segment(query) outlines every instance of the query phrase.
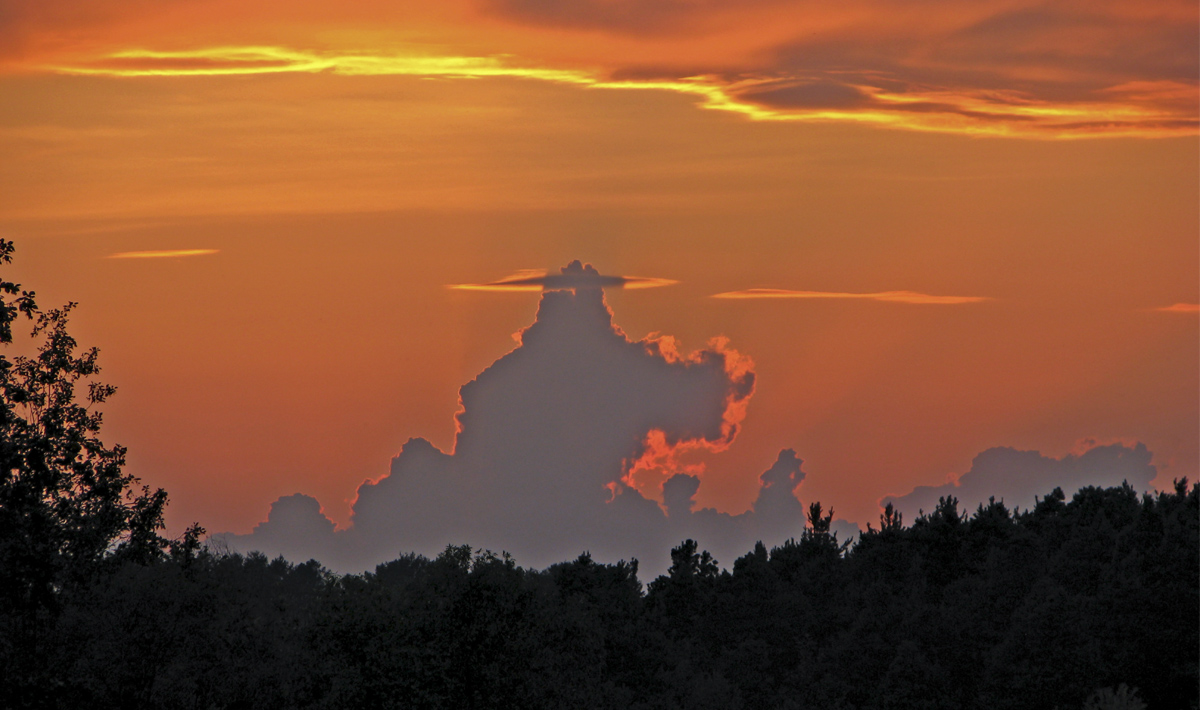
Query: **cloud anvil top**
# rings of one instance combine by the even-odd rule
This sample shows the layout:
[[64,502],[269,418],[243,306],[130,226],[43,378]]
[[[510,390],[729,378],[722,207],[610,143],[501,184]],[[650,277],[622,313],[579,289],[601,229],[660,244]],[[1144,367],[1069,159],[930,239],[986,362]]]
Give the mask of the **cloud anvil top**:
[[667,286],[677,284],[676,280],[648,277],[609,275],[601,275],[589,266],[585,267],[577,261],[564,268],[560,274],[550,274],[540,270],[525,270],[499,280],[491,282],[474,284],[468,283],[447,285],[450,289],[481,291],[528,291],[539,292],[543,290],[607,288],[641,289]]

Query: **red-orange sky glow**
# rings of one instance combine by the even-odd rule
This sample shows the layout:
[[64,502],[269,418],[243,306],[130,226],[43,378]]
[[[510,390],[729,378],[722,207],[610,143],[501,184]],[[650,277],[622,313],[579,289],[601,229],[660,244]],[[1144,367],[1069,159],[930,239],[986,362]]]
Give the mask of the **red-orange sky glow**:
[[1083,440],[1145,442],[1163,485],[1200,474],[1200,68],[1200,13],[1195,2],[860,0],[825,5],[779,0],[721,3],[704,0],[451,0],[440,2],[48,0],[7,5],[0,17],[0,232],[18,245],[11,277],[36,291],[44,307],[77,300],[73,329],[81,342],[100,347],[104,379],[120,389],[106,410],[105,439],[129,446],[130,471],[171,493],[171,531],[197,520],[213,531],[248,532],[278,496],[307,492],[342,526],[359,483],[380,477],[410,435],[452,449],[459,388],[515,346],[512,336],[532,322],[546,276],[576,258],[624,281],[604,284],[616,324],[634,340],[666,333],[687,353],[717,338],[753,361],[758,382],[731,443],[673,452],[661,441],[630,472],[628,482],[662,491],[654,472],[665,459],[702,477],[696,503],[740,513],[781,449],[794,448],[808,473],[797,492],[862,525],[877,520],[879,499],[963,474],[979,451],[1005,445],[1061,457]]

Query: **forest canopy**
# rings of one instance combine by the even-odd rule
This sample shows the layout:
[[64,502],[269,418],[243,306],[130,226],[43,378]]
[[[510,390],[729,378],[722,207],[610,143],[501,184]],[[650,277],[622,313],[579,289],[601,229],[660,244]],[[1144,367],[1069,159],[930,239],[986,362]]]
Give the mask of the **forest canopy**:
[[[997,501],[966,515],[951,498],[908,526],[890,511],[849,548],[827,529],[828,519],[815,506],[803,537],[770,549],[760,544],[725,568],[690,540],[673,549],[670,572],[643,585],[636,561],[602,564],[586,554],[541,570],[522,568],[509,555],[452,545],[433,560],[410,553],[360,575],[334,575],[316,564],[202,550],[191,556],[162,556],[150,562],[127,560],[59,594],[53,620],[43,624],[35,664],[17,662],[12,644],[2,646],[6,704],[54,707],[339,708],[608,708],[964,708],[1197,707],[1199,487],[1180,480],[1174,490],[1141,496],[1128,487],[1082,489],[1069,500],[1056,489],[1030,510],[1014,513]],[[17,622],[5,608],[4,629]],[[13,679],[14,666],[33,674]]]

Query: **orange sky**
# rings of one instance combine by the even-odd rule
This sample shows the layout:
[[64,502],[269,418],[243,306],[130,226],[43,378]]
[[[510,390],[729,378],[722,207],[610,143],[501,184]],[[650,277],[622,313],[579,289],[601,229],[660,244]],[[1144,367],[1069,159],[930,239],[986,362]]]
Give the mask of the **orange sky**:
[[[344,524],[357,484],[385,474],[389,458],[410,435],[450,448],[458,387],[514,346],[510,335],[532,321],[537,295],[445,289],[585,259],[607,273],[677,280],[677,286],[609,293],[616,320],[632,337],[663,331],[696,348],[718,334],[753,359],[760,379],[741,434],[728,451],[709,460],[699,502],[740,511],[781,447],[796,448],[809,474],[800,490],[860,524],[874,519],[877,499],[967,471],[975,453],[1000,444],[1061,456],[1083,439],[1145,441],[1164,482],[1200,470],[1199,265],[1196,3],[844,2],[830,10],[779,0],[746,3],[492,0],[437,3],[29,2],[5,7],[0,24],[0,231],[18,244],[14,273],[48,305],[79,300],[75,331],[101,349],[106,379],[121,389],[107,410],[106,437],[130,446],[131,471],[171,492],[170,525],[199,520],[211,530],[248,531],[276,497],[300,491],[319,497],[330,517]],[[778,289],[802,298],[710,298],[751,289]],[[108,259],[115,254],[180,250],[205,253]]]

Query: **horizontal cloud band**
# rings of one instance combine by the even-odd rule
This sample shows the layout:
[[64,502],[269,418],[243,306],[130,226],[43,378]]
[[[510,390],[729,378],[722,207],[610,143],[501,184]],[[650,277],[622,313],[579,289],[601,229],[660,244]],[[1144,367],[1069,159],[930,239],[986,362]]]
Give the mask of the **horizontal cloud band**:
[[159,258],[174,258],[209,255],[215,254],[220,251],[216,249],[186,249],[182,250],[159,250],[139,251],[121,252],[112,254],[106,257],[110,259],[136,259]]
[[549,274],[540,270],[524,270],[515,274],[493,282],[473,284],[451,284],[448,288],[463,290],[488,291],[533,291],[586,288],[607,288],[614,287],[630,289],[649,288],[673,285],[679,282],[670,279],[647,277],[602,275],[594,272],[574,271],[557,274]]
[[729,299],[858,299],[911,304],[961,304],[976,303],[993,300],[989,297],[967,296],[938,296],[908,291],[892,291],[872,293],[853,293],[789,290],[784,289],[755,288],[714,294],[712,298]]
[[1191,314],[1195,314],[1200,313],[1200,304],[1186,303],[1175,303],[1174,305],[1153,309],[1160,312]]
[[[357,52],[319,53],[272,46],[204,47],[185,51],[123,50],[89,61],[42,67],[59,73],[110,76],[198,76],[285,73],[320,73],[342,75],[396,75],[451,78],[523,78],[598,89],[667,91],[696,97],[702,108],[738,113],[753,120],[847,122],[896,128],[975,135],[1056,138],[1099,136],[1132,136],[1155,137],[1195,134],[1198,126],[1193,105],[1179,101],[1179,94],[1191,97],[1196,87],[1176,82],[1142,83],[1113,87],[1089,101],[1056,102],[998,90],[953,90],[945,88],[895,87],[896,81],[864,76],[852,79],[833,71],[813,77],[775,73],[768,76],[709,74],[672,78],[616,78],[582,70],[519,65],[502,56],[439,56]],[[850,103],[795,101],[797,92],[809,97],[816,85],[818,94],[855,97]]]

